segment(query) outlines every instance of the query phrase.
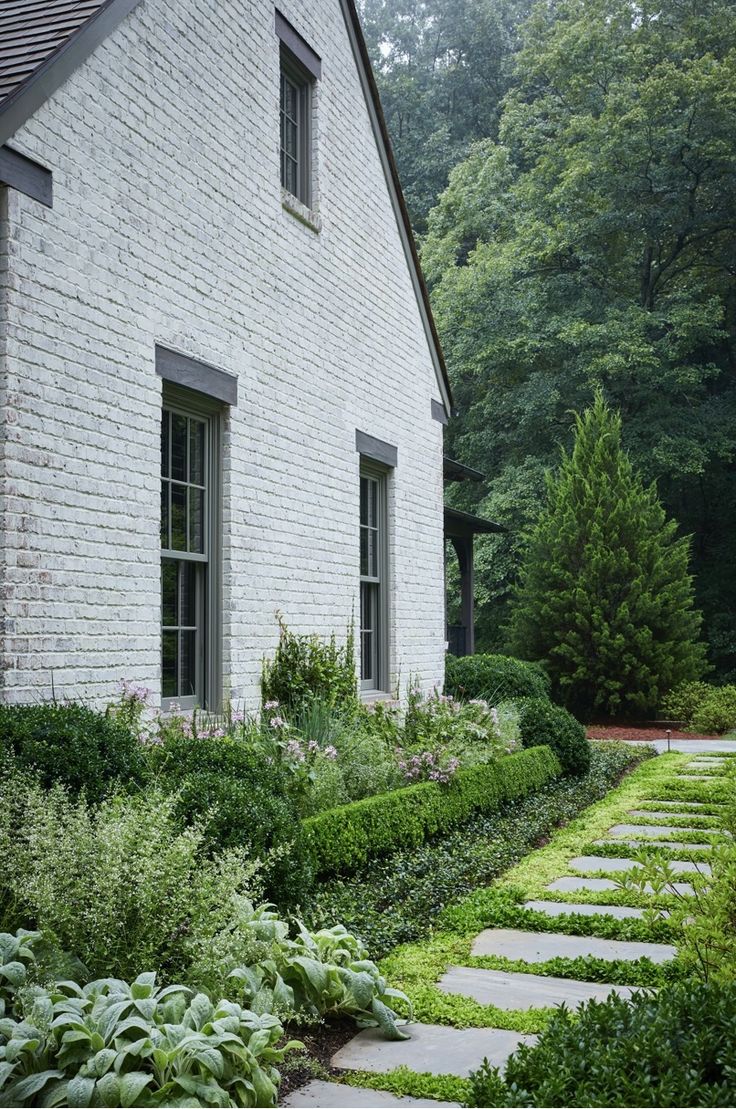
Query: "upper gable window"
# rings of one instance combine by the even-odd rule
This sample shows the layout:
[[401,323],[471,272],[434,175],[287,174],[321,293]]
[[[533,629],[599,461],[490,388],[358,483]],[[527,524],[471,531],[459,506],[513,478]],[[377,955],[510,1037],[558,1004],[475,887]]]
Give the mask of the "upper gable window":
[[312,117],[314,85],[321,75],[321,62],[319,57],[286,19],[277,10],[275,25],[280,44],[280,167],[282,187],[308,209],[313,203],[313,172],[314,158]]

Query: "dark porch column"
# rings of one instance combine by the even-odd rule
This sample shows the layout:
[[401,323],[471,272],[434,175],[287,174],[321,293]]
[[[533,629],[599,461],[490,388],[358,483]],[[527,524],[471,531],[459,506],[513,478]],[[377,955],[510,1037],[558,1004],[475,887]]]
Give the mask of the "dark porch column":
[[473,550],[473,534],[465,536],[449,536],[457,555],[460,574],[461,596],[461,620],[465,633],[465,655],[474,654],[475,643],[474,630],[474,573]]

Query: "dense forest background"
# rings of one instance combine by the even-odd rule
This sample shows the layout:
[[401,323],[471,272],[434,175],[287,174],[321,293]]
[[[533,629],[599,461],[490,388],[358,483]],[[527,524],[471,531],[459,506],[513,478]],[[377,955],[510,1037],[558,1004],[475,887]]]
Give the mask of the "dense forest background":
[[505,649],[509,602],[527,526],[539,515],[545,474],[572,439],[572,411],[586,407],[598,387],[622,414],[625,446],[692,543],[692,565],[711,661],[721,677],[736,675],[736,2],[724,0],[641,0],[550,0],[534,5],[521,0],[362,0],[364,25],[453,383],[458,413],[448,429],[447,453],[486,474],[486,483],[456,485],[447,492],[454,504],[505,524],[507,533],[477,539],[478,649]]

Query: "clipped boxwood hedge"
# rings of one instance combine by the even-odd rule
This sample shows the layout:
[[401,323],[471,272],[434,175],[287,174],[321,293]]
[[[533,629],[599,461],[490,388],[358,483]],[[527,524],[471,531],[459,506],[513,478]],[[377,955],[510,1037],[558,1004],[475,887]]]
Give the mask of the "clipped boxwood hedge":
[[459,770],[448,785],[424,782],[325,811],[304,821],[306,839],[317,872],[321,874],[350,872],[371,859],[405,847],[415,847],[436,834],[461,824],[476,812],[492,812],[506,802],[523,797],[539,789],[561,773],[560,762],[548,746],[538,746],[511,755],[494,762]]
[[483,699],[495,704],[530,697],[547,697],[550,691],[550,680],[539,663],[530,662],[499,654],[476,654],[459,657],[448,655],[446,659],[445,693],[461,700]]

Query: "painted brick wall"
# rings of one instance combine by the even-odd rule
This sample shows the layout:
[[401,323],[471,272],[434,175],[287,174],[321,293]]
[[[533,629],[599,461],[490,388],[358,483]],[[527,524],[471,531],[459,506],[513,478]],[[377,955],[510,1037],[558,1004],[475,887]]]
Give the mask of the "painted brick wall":
[[358,602],[358,467],[355,428],[397,445],[399,461],[390,490],[394,681],[417,677],[429,688],[443,673],[441,425],[431,418],[430,401],[439,392],[338,0],[286,0],[280,7],[324,60],[318,99],[318,189],[322,231],[318,235],[281,207],[278,162],[278,52],[272,4],[261,0],[144,0],[11,141],[54,170],[54,209],[10,191],[0,260],[3,430],[2,696],[11,702],[38,698],[54,692],[103,703],[123,677],[160,689],[159,438],[161,382],[154,373],[154,343],[163,344],[239,376],[239,402],[227,419],[224,449],[224,535],[225,677],[234,698],[255,704],[261,658],[275,647],[277,609],[295,630],[344,633]]

